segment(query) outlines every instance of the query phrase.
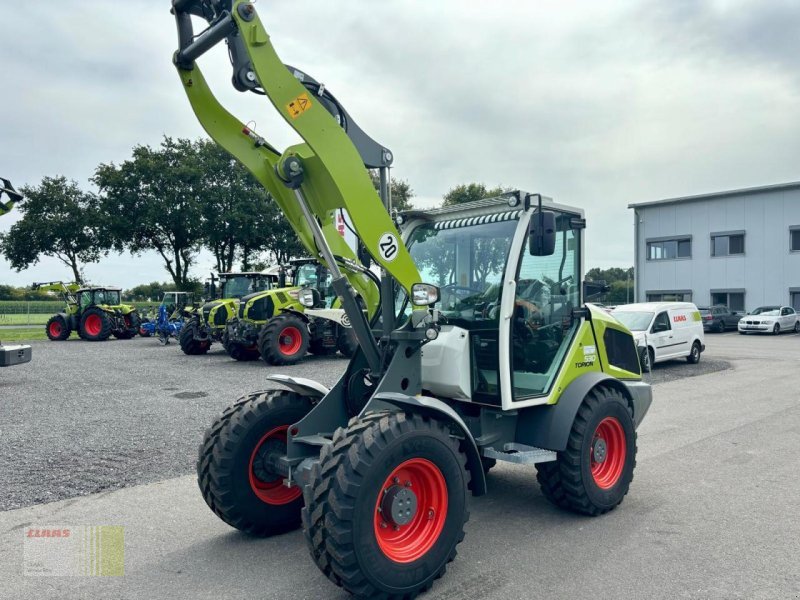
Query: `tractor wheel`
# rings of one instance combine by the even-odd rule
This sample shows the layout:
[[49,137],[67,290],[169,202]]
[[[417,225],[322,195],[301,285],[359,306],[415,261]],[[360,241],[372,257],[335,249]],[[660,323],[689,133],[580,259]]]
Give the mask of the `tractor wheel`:
[[700,362],[701,354],[701,347],[699,342],[695,341],[692,346],[690,353],[686,358],[688,363],[692,364],[696,364]]
[[118,339],[132,339],[139,332],[140,320],[137,311],[132,311],[132,312],[121,317],[124,327],[122,329],[113,331],[113,335]]
[[309,346],[308,351],[312,354],[320,356],[325,356],[335,354],[337,350],[337,346],[326,345],[322,333],[325,327],[318,324],[319,319],[312,318],[308,326],[309,332]]
[[468,519],[467,496],[470,477],[465,467],[467,459],[445,426],[416,414],[382,413],[351,422],[346,429],[336,430],[332,445],[325,447],[304,491],[306,506],[303,510],[304,532],[314,561],[329,579],[359,597],[379,597],[389,599],[413,598],[430,588],[435,580],[443,575],[447,564],[455,558],[457,545],[464,538],[464,525]]
[[308,326],[301,318],[293,314],[282,314],[274,317],[265,324],[259,335],[258,346],[261,356],[267,364],[276,365],[290,365],[299,362],[307,352],[309,341]]
[[204,499],[213,512],[231,526],[252,535],[267,536],[286,532],[298,528],[301,522],[302,491],[298,486],[285,487],[282,476],[271,469],[269,458],[285,453],[288,428],[308,414],[313,406],[309,398],[288,390],[269,390],[246,395],[225,411],[206,432],[199,450],[197,466],[198,483]]
[[179,339],[179,343],[182,351],[187,355],[199,355],[206,354],[210,348],[211,344],[210,340],[199,340],[195,339],[195,333],[197,329],[197,323],[191,322],[184,327],[181,331]]
[[481,462],[484,474],[488,474],[491,469],[495,467],[497,463],[496,459],[481,456]]
[[52,341],[62,341],[68,339],[71,333],[71,330],[67,322],[62,315],[55,315],[47,321],[46,330],[47,337]]
[[619,391],[609,388],[594,388],[583,401],[573,423],[566,449],[558,454],[557,461],[537,464],[537,478],[544,496],[558,506],[577,512],[593,516],[608,512],[620,504],[628,491],[633,477],[636,453],[636,436],[631,411],[625,398]]
[[259,359],[260,355],[258,349],[255,347],[250,348],[240,343],[229,341],[227,349],[230,357],[238,361],[254,361]]
[[353,329],[339,326],[339,332],[337,338],[337,348],[342,355],[348,358],[352,358],[358,349],[359,345]]
[[86,310],[81,317],[79,330],[81,338],[88,341],[103,341],[108,339],[111,334],[112,328],[112,321],[108,314],[100,308],[93,307]]

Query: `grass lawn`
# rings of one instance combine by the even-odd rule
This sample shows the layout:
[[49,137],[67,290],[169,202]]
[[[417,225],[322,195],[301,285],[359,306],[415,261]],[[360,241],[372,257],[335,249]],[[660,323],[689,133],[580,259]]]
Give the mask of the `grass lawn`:
[[47,339],[45,328],[41,326],[36,327],[26,328],[16,328],[4,329],[0,328],[0,341],[6,343],[35,340],[42,340]]

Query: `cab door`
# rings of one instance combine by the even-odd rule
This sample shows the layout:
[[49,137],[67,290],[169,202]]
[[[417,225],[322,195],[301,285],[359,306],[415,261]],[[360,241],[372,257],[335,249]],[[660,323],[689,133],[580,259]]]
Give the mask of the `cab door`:
[[669,313],[665,310],[657,314],[652,323],[648,340],[653,347],[656,361],[667,358],[675,354],[674,332],[671,325]]

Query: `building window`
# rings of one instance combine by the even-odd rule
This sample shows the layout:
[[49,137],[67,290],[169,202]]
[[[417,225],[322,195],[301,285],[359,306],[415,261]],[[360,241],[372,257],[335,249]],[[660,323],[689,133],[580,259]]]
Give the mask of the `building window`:
[[724,291],[716,292],[711,291],[711,301],[712,305],[722,305],[727,306],[730,311],[735,312],[744,312],[745,308],[744,297],[744,292],[726,292]]
[[794,252],[800,252],[800,226],[796,227],[792,227],[790,231],[790,250]]
[[791,295],[791,304],[793,308],[794,308],[796,312],[800,312],[800,291],[795,292],[791,292],[790,297]]
[[744,238],[744,233],[711,234],[711,255],[715,257],[724,256],[742,255],[745,253]]
[[679,258],[691,258],[691,238],[662,239],[647,242],[647,260],[669,260]]
[[646,300],[649,302],[691,302],[692,296],[692,292],[688,290],[666,290],[662,291],[646,291]]

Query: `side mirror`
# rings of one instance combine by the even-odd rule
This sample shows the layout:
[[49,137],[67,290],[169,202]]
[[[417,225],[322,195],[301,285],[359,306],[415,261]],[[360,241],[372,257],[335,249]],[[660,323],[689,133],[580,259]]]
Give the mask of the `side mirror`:
[[529,228],[529,253],[533,256],[550,256],[555,253],[556,237],[556,217],[554,212],[550,211],[541,211],[537,210],[531,217]]

